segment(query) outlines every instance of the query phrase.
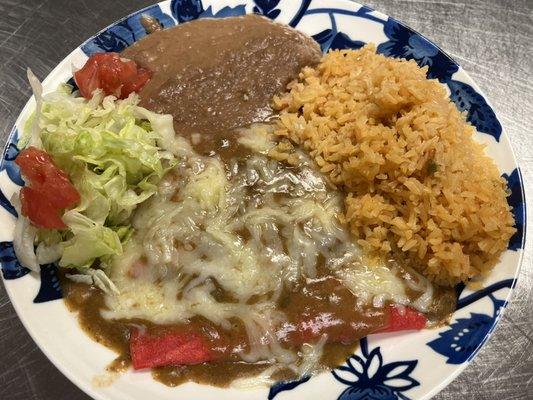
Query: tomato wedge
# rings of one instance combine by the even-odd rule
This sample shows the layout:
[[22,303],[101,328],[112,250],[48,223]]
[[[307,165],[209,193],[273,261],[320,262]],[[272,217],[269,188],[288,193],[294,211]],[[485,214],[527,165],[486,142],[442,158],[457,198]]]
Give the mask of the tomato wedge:
[[92,55],[83,67],[74,74],[74,78],[82,96],[88,99],[92,97],[93,91],[99,88],[103,90],[106,95],[113,95],[119,98],[123,99],[128,97],[130,93],[139,91],[151,77],[151,72],[147,69],[138,66],[134,61],[121,58],[118,53],[111,52],[109,53],[97,53]]
[[80,194],[69,180],[67,174],[55,165],[50,155],[43,151],[33,147],[29,147],[19,153],[15,161],[20,168],[26,184],[21,190],[22,214],[28,217],[36,227],[51,229],[63,229],[67,227],[61,219],[62,210],[77,204],[80,200]]

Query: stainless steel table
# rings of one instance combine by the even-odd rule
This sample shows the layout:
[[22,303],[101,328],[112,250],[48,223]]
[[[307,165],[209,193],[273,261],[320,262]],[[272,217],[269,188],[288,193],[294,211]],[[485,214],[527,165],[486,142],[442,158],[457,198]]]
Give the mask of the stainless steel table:
[[[488,96],[510,137],[524,176],[530,214],[533,209],[533,14],[533,0],[462,1],[458,0],[370,0],[369,5],[401,20],[433,40],[452,55],[468,72]],[[20,110],[31,94],[25,76],[26,67],[30,66],[39,77],[45,77],[57,63],[86,38],[120,17],[154,2],[150,0],[0,0],[0,132],[2,145]],[[530,219],[527,235],[529,239],[518,284],[511,302],[492,339],[481,351],[473,363],[450,385],[438,395],[435,399],[533,399],[533,247],[531,243],[533,223]],[[87,400],[86,396],[55,369],[33,342],[18,319],[2,285],[0,285],[0,400]]]

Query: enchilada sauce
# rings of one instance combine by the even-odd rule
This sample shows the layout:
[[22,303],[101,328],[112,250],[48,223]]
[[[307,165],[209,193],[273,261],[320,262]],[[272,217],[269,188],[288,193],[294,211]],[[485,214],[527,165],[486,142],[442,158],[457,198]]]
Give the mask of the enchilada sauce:
[[[165,365],[152,368],[154,378],[169,386],[175,386],[188,381],[224,387],[236,379],[254,376],[271,366],[270,362],[248,363],[242,362],[240,355],[250,350],[245,328],[238,319],[232,320],[231,329],[225,329],[201,317],[194,317],[184,324],[159,325],[143,319],[120,320],[109,320],[102,317],[101,311],[106,309],[104,294],[97,288],[62,277],[61,281],[66,303],[70,310],[77,313],[80,325],[94,340],[117,352],[118,358],[108,367],[108,371],[121,372],[132,366],[132,337],[141,331],[145,346],[149,337],[154,342],[147,347],[153,346],[153,352],[165,346],[165,338],[186,338],[189,342],[185,357],[178,357],[184,365]],[[315,279],[285,290],[278,300],[278,307],[287,317],[286,321],[276,329],[276,337],[284,348],[299,350],[304,343],[316,344],[324,334],[328,337],[323,349],[321,367],[331,368],[341,364],[353,353],[360,338],[390,326],[393,315],[391,307],[377,308],[359,305],[355,296],[334,277],[323,275]],[[444,321],[453,310],[455,304],[452,291],[442,291],[436,298],[432,311],[433,321]],[[190,351],[197,351],[199,336],[210,355],[206,358],[190,361]],[[290,369],[279,369],[274,376],[275,379],[285,380],[298,378]],[[154,355],[149,353],[147,366],[154,366]],[[220,299],[224,301],[224,293]],[[408,325],[401,329],[409,329]]]
[[[116,351],[119,355],[117,360],[108,368],[113,371],[121,371],[131,366],[130,344],[131,336],[140,331],[153,338],[165,339],[166,335],[188,337],[193,345],[200,335],[211,350],[211,358],[203,360],[211,362],[188,365],[155,367],[153,371],[154,376],[166,384],[172,386],[188,381],[192,381],[220,386],[227,386],[235,379],[254,375],[272,365],[267,362],[253,364],[241,362],[239,354],[250,350],[244,326],[237,320],[232,321],[232,329],[224,329],[202,318],[196,317],[185,324],[169,325],[157,325],[145,320],[138,319],[128,320],[108,320],[102,317],[100,312],[105,308],[104,295],[100,290],[82,283],[75,283],[63,277],[62,284],[66,303],[71,310],[78,313],[78,319],[83,329],[96,341]],[[328,343],[324,346],[323,367],[333,367],[343,362],[353,351],[358,339],[386,325],[389,317],[387,310],[358,306],[356,297],[338,281],[331,277],[323,277],[285,292],[279,300],[279,308],[287,315],[287,321],[276,330],[277,338],[284,347],[298,349],[303,343],[315,343],[324,335],[328,335]],[[279,370],[277,378],[290,379],[297,378],[291,370]],[[164,340],[154,341],[155,347],[160,347]],[[188,359],[182,358],[186,364]]]

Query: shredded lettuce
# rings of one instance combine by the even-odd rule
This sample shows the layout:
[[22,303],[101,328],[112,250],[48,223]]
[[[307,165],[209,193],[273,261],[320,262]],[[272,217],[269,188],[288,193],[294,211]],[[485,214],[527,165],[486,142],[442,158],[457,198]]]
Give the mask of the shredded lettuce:
[[[24,144],[19,142],[19,148],[25,147],[28,144],[40,148],[42,145],[39,134],[39,127],[36,119],[31,117],[28,121],[29,127],[25,136],[23,140]],[[27,72],[27,77],[33,92],[36,103],[36,109],[35,114],[40,115],[42,107],[42,93],[43,89],[41,83],[31,70],[28,67]]]
[[[122,254],[122,246],[133,233],[129,220],[134,210],[156,192],[158,183],[166,172],[175,164],[175,157],[168,147],[173,130],[171,116],[152,113],[138,106],[139,97],[133,93],[126,99],[118,100],[112,96],[105,97],[101,91],[96,91],[91,101],[77,96],[69,85],[62,85],[54,92],[41,96],[40,84],[33,74],[28,74],[35,92],[38,105],[35,112],[26,123],[23,136],[19,142],[20,148],[30,145],[41,148],[51,155],[58,167],[67,173],[71,181],[81,194],[81,200],[77,207],[66,212],[62,217],[69,230],[59,231],[39,230],[36,235],[32,229],[31,234],[36,237],[37,251],[22,258],[30,260],[34,270],[35,258],[41,263],[58,261],[61,267],[76,268],[81,272],[101,281],[102,277],[89,271],[92,267],[107,270],[111,256]],[[28,230],[29,224],[21,224],[18,230]],[[21,231],[19,236],[27,238],[29,233]]]
[[94,259],[122,253],[122,247],[120,239],[117,232],[86,217],[77,211],[72,210],[65,213],[62,220],[67,224],[72,234],[71,238],[63,243],[63,250],[59,265],[63,267],[75,266],[83,268],[90,268]]

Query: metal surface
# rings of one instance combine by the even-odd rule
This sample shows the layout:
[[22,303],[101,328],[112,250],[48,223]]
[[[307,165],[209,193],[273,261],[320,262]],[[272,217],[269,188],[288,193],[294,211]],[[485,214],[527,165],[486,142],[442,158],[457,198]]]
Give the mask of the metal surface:
[[[403,21],[437,43],[457,60],[479,85],[489,98],[511,139],[525,181],[530,215],[533,211],[533,80],[533,0],[510,0],[488,1],[370,0],[370,6]],[[19,112],[31,93],[25,77],[26,67],[30,66],[38,77],[44,78],[57,63],[86,38],[121,17],[154,1],[102,0],[0,0],[0,133],[2,146]],[[530,218],[527,235],[529,239],[519,280],[510,304],[494,335],[475,360],[459,377],[438,395],[435,399],[533,399],[533,245],[533,222]],[[66,379],[46,358],[25,331],[6,295],[4,287],[0,284],[0,400],[88,400],[87,396]]]

